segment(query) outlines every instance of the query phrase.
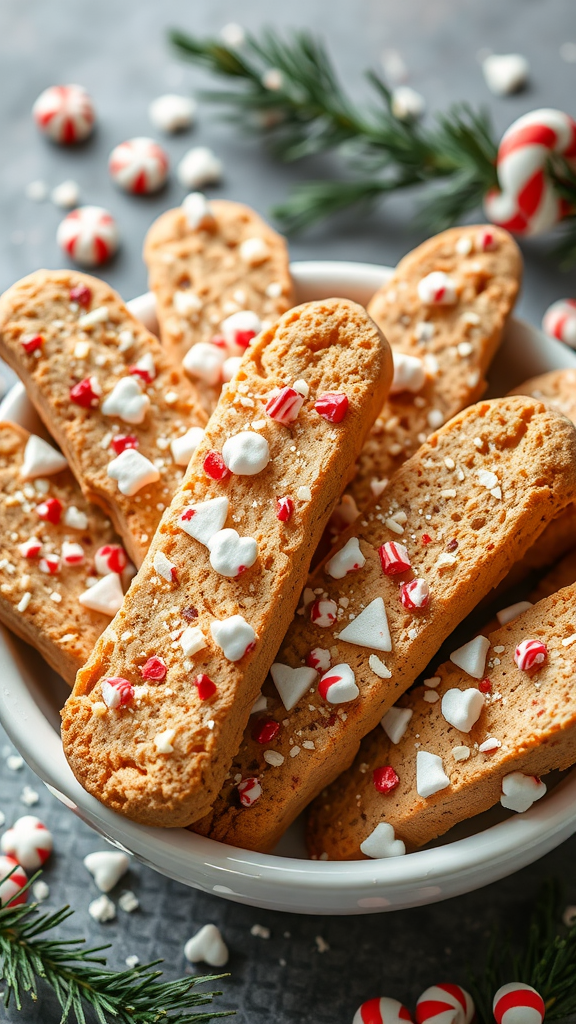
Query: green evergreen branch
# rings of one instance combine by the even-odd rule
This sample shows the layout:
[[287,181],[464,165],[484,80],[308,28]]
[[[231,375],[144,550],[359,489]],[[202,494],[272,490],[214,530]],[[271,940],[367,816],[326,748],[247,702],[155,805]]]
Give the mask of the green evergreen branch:
[[[27,995],[36,1002],[38,996],[38,981],[43,980],[51,987],[61,1008],[61,1024],[73,1018],[79,1024],[86,1024],[85,1010],[90,1006],[100,1024],[107,1024],[111,1020],[124,1024],[155,1024],[160,1021],[170,1024],[200,1024],[229,1014],[210,1010],[200,1013],[197,1008],[211,1002],[221,992],[196,992],[196,985],[215,982],[224,976],[187,977],[172,981],[160,981],[163,972],[152,969],[163,961],[158,960],[121,971],[114,971],[106,968],[106,959],[101,954],[109,945],[81,948],[85,940],[45,937],[74,913],[67,906],[53,913],[40,913],[36,903],[28,905],[7,906],[0,909],[0,981],[5,983],[4,1003],[7,1007],[12,1000],[18,1010],[22,1010],[22,996]],[[28,889],[38,876],[38,872],[21,891]]]

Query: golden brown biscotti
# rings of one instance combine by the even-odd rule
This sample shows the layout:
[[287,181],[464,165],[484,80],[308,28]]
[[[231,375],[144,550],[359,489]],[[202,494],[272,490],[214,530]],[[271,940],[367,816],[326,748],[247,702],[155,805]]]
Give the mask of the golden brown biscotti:
[[[221,786],[257,696],[296,607],[314,549],[392,378],[391,350],[363,308],[347,300],[333,299],[307,304],[289,311],[248,349],[237,375],[223,391],[202,443],[193,456],[183,484],[163,518],[146,559],[118,615],[100,639],[63,712],[63,738],[66,755],[79,781],[106,805],[148,825],[181,826],[206,813]],[[127,707],[106,706],[108,691],[102,681],[114,676],[129,680],[136,690]],[[150,659],[162,659],[156,682],[140,686]]]
[[[507,232],[494,226],[454,227],[424,242],[400,261],[391,279],[373,297],[367,310],[391,343],[396,366],[395,383],[362,451],[357,473],[348,490],[360,510],[372,496],[382,490],[384,483],[435,429],[481,397],[486,387],[485,375],[499,345],[506,322],[516,300],[522,273],[522,258],[517,245]],[[431,282],[429,274],[442,275]],[[436,295],[440,301],[428,301]]]
[[[179,364],[190,348],[199,342],[228,341],[231,355],[236,355],[263,326],[275,320],[293,305],[294,299],[289,267],[289,256],[285,240],[248,206],[227,200],[214,200],[208,204],[200,194],[193,194],[178,208],[166,211],[153,223],[145,239],[144,257],[149,273],[149,285],[156,297],[158,317],[163,345]],[[206,410],[210,413],[216,404],[222,381],[212,382],[207,368],[195,378]],[[229,335],[235,324],[245,332],[238,349]]]
[[[71,685],[78,671],[86,661],[98,637],[110,621],[110,616],[83,606],[79,599],[97,579],[94,556],[101,547],[116,542],[112,526],[100,510],[86,501],[60,453],[15,424],[2,422],[0,428],[0,620],[17,635],[40,651],[47,662]],[[122,592],[119,579],[116,590]]]
[[[490,635],[486,677],[480,684],[450,661],[439,667],[429,687],[419,686],[401,699],[397,707],[412,712],[408,721],[397,718],[386,727],[400,737],[394,744],[380,727],[365,739],[351,768],[336,780],[311,808],[308,830],[308,846],[313,857],[342,860],[362,858],[361,845],[372,836],[364,851],[370,856],[389,856],[389,842],[399,839],[409,848],[420,846],[442,834],[458,822],[485,811],[501,799],[510,809],[523,810],[522,799],[538,799],[546,790],[533,779],[510,778],[515,772],[529,777],[568,767],[576,761],[576,697],[573,683],[576,666],[576,583],[572,583]],[[518,667],[514,657],[517,646],[531,640],[545,645],[546,661],[526,671]],[[443,716],[467,726],[463,694],[481,704],[482,687],[486,690],[478,719],[467,732],[457,728]],[[374,834],[381,822],[393,827],[394,833]],[[390,768],[398,780],[393,789],[381,791],[396,781],[391,773],[380,773],[381,768]]]
[[[385,490],[343,536],[336,550],[346,547],[353,556],[357,538],[364,566],[338,580],[326,571],[334,554],[312,575],[304,598],[313,602],[294,619],[279,653],[277,679],[287,697],[288,710],[269,680],[263,690],[267,705],[262,717],[279,725],[269,743],[272,727],[262,733],[262,719],[254,719],[234,760],[229,777],[210,814],[194,830],[240,847],[269,850],[304,807],[352,762],[360,742],[417,677],[454,628],[509,569],[573,495],[576,482],[575,429],[569,421],[535,400],[514,397],[482,402],[464,411],[438,431],[398,470]],[[341,705],[324,698],[317,674],[298,692],[304,664],[318,665],[325,679],[340,674],[349,685]],[[237,782],[248,777],[257,779],[261,794],[251,808],[239,804]],[[398,569],[408,559],[411,569],[386,575],[379,552],[382,545],[401,545],[406,551],[385,547],[385,560],[399,556]],[[402,604],[401,585],[417,578],[424,582],[411,586]],[[428,590],[429,603],[411,610],[406,604],[425,601]],[[353,674],[357,695],[349,684]]]
[[71,270],[53,271],[40,270],[17,282],[0,297],[0,354],[20,377],[33,404],[64,453],[87,500],[101,506],[112,521],[136,565],[140,564],[160,519],[184,473],[171,451],[171,444],[193,427],[203,428],[206,418],[193,385],[173,363],[155,338],[130,313],[118,295],[104,281]]

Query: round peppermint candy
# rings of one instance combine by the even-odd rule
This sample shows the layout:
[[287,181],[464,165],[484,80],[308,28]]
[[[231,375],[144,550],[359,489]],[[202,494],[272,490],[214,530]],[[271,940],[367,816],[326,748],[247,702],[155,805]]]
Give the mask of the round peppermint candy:
[[27,898],[27,893],[17,894],[22,887],[26,884],[28,880],[25,872],[14,857],[7,855],[0,855],[0,908],[10,904],[14,906],[25,903]]
[[102,207],[92,206],[83,206],[71,211],[61,222],[57,231],[57,243],[76,263],[86,266],[100,265],[113,256],[119,246],[119,232],[115,221],[111,214]]
[[136,137],[118,145],[111,152],[108,165],[110,174],[114,182],[125,191],[140,194],[148,194],[159,190],[165,183],[169,167],[169,162],[166,153],[153,139],[146,137]]
[[34,119],[39,129],[56,143],[67,144],[76,143],[88,137],[93,129],[95,118],[93,103],[87,91],[80,85],[67,85],[65,86],[52,86],[43,91],[35,102],[32,111]]
[[441,983],[427,989],[419,998],[417,1002],[415,1015],[417,1024],[470,1024],[475,1012],[474,1004],[471,997],[464,989],[457,985],[449,983]]
[[29,870],[36,870],[46,861],[52,851],[53,841],[51,833],[39,819],[32,815],[25,815],[17,820],[12,827],[3,834],[0,842],[0,846],[3,853],[15,858],[22,868]]
[[353,1024],[398,1024],[402,1021],[411,1021],[410,1011],[397,1000],[387,997],[381,997],[369,1000],[361,1005],[356,1012],[353,1019]]
[[546,334],[563,342],[572,348],[576,348],[576,299],[560,299],[550,305],[543,316],[542,327]]
[[542,1024],[545,1014],[545,1004],[539,993],[529,985],[519,982],[513,982],[503,986],[496,992],[493,1002],[493,1013],[497,1024]]

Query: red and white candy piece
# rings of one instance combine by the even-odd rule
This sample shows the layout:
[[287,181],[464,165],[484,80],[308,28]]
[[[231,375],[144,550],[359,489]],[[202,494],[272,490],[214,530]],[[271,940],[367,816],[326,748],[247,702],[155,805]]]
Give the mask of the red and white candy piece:
[[356,699],[360,692],[355,679],[355,674],[348,664],[341,663],[328,670],[321,678],[318,685],[318,691],[321,697],[330,704],[337,704],[348,702]]
[[83,266],[97,266],[111,258],[118,248],[120,237],[116,222],[110,213],[102,207],[94,206],[82,206],[70,212],[61,222],[57,231],[57,243],[74,261]]
[[493,1013],[497,1024],[542,1024],[546,1011],[543,999],[535,989],[525,983],[515,982],[504,985],[498,989],[493,1000]]
[[316,401],[314,407],[317,413],[323,418],[332,423],[340,423],[344,418],[348,410],[349,402],[348,398],[345,394],[329,392],[320,396]]
[[279,521],[286,522],[290,520],[294,509],[294,501],[288,496],[278,498],[276,504],[276,516]]
[[84,560],[85,555],[83,547],[78,542],[71,542],[65,541],[62,543],[61,556],[64,564],[72,566],[82,564]]
[[558,339],[572,348],[576,348],[576,299],[560,299],[550,305],[543,316],[542,327],[545,333],[550,336]]
[[406,609],[411,610],[421,609],[427,607],[430,601],[430,590],[426,581],[421,578],[417,578],[409,582],[401,585],[400,592],[400,599],[402,604]]
[[547,786],[537,776],[529,776],[519,772],[514,772],[502,778],[502,792],[500,800],[502,806],[518,813],[523,813],[531,807],[533,803],[542,798],[547,793]]
[[411,1022],[411,1016],[409,1010],[397,1000],[387,997],[381,997],[369,1000],[361,1005],[355,1013],[352,1024],[398,1024],[402,1021]]
[[514,660],[519,669],[526,671],[540,667],[547,659],[548,653],[546,645],[541,641],[531,639],[527,639],[522,641],[516,648],[514,655]]
[[61,561],[59,556],[54,554],[47,554],[46,556],[40,559],[39,566],[40,571],[48,575],[55,575],[59,573],[61,566]]
[[442,271],[433,271],[420,280],[417,287],[418,296],[423,303],[427,305],[454,305],[458,298],[457,289],[455,281]]
[[338,609],[336,602],[330,599],[319,598],[312,603],[310,610],[310,618],[313,623],[318,626],[324,628],[330,627],[336,622]]
[[70,400],[75,404],[83,408],[95,408],[99,405],[99,401],[102,391],[100,384],[95,376],[90,376],[80,381],[71,387],[69,393]]
[[331,656],[329,651],[320,647],[316,647],[309,652],[306,658],[306,665],[309,667],[314,669],[319,672],[325,672],[330,668],[331,662]]
[[67,85],[65,86],[52,86],[43,91],[34,103],[32,110],[34,119],[40,131],[56,142],[63,144],[69,144],[81,141],[89,136],[93,129],[95,118],[93,103],[87,91],[80,85]]
[[116,146],[110,154],[108,168],[113,181],[125,191],[137,194],[148,194],[159,190],[164,184],[168,175],[169,162],[165,151],[153,139],[146,137],[135,137]]
[[404,545],[394,542],[387,542],[379,548],[379,554],[382,568],[385,575],[395,575],[405,572],[411,568],[410,559],[407,550]]
[[180,516],[179,525],[183,531],[203,545],[208,546],[210,541],[217,533],[223,529],[228,513],[229,503],[227,497],[214,498],[198,504],[189,506]]
[[[25,871],[12,856],[4,855],[0,855],[0,907],[4,907],[10,905],[15,906],[26,903],[27,897],[27,892],[16,896],[18,892],[28,881]],[[13,872],[8,878],[9,872]]]
[[258,779],[253,777],[242,780],[238,785],[237,789],[240,802],[243,807],[249,807],[253,806],[262,794],[262,788]]
[[277,422],[287,425],[296,419],[304,402],[304,396],[291,387],[286,386],[281,389],[277,389],[269,399],[265,407],[266,414]]
[[109,544],[101,547],[97,550],[94,556],[95,567],[98,575],[104,576],[110,573],[122,573],[128,564],[128,558],[123,546],[116,544]]
[[417,1024],[424,1024],[429,1021],[435,1024],[471,1024],[475,1010],[473,1001],[470,995],[461,987],[450,983],[442,983],[426,989],[417,1002],[415,1014]]
[[242,355],[254,339],[262,330],[262,322],[256,313],[251,310],[240,310],[223,320],[220,325],[220,335],[213,339],[215,345],[222,341],[230,356]]
[[210,628],[213,640],[222,650],[226,659],[232,662],[238,661],[253,649],[257,640],[257,636],[252,626],[241,615],[237,614],[222,620],[216,620],[211,623]]
[[358,538],[354,537],[349,539],[345,545],[326,563],[325,568],[326,573],[335,579],[341,579],[351,572],[357,571],[365,565],[366,560],[360,549]]
[[23,557],[30,559],[37,557],[40,553],[42,549],[42,542],[34,536],[18,545],[18,550]]
[[108,708],[115,709],[130,704],[134,697],[134,688],[128,680],[122,677],[110,677],[102,680],[100,687],[103,701]]
[[0,843],[2,852],[15,858],[19,865],[26,870],[36,870],[46,861],[52,851],[53,841],[52,835],[43,823],[36,817],[29,814],[17,819],[12,827],[3,834]]
[[166,677],[167,671],[167,667],[163,657],[152,655],[140,669],[141,674],[143,679],[155,682],[160,682]]
[[533,111],[517,119],[504,134],[498,149],[497,170],[500,190],[491,190],[485,198],[484,204],[487,215],[491,221],[519,235],[538,235],[552,228],[566,214],[566,203],[555,191],[547,169],[548,162],[555,154],[576,167],[576,122],[567,114],[559,110],[546,108]]
[[35,510],[38,517],[44,521],[57,525],[60,521],[63,508],[62,504],[59,499],[50,497],[36,506]]

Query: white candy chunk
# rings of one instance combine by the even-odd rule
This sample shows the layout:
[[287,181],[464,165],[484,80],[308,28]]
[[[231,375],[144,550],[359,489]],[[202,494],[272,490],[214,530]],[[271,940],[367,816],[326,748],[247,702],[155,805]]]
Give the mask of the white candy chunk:
[[461,762],[467,760],[470,756],[471,751],[469,747],[465,745],[460,745],[453,748],[451,752],[453,757],[456,762]]
[[182,207],[184,211],[188,225],[191,229],[195,230],[201,227],[207,227],[215,224],[215,219],[212,207],[203,193],[199,192],[193,192],[186,196],[182,203]]
[[123,495],[132,496],[144,487],[159,480],[161,475],[152,462],[135,449],[125,449],[119,456],[110,462],[107,468],[107,475],[118,482],[118,488]]
[[173,571],[176,567],[167,557],[162,551],[157,551],[154,556],[153,563],[154,569],[162,578],[171,583],[174,582],[174,575]]
[[190,377],[201,380],[214,387],[221,381],[223,365],[226,359],[226,350],[208,342],[198,342],[191,347],[184,357],[183,362],[184,368]]
[[339,635],[338,639],[356,645],[386,652],[392,652],[392,645],[384,602],[382,598],[378,597],[371,602],[356,618],[351,621]]
[[208,545],[210,552],[210,562],[214,570],[225,577],[234,578],[253,565],[258,557],[258,546],[256,541],[249,537],[240,537],[237,531],[233,529],[224,529],[215,534],[209,541]]
[[242,355],[246,348],[246,335],[257,336],[263,328],[263,324],[257,314],[251,310],[239,310],[223,320],[220,325],[220,332],[226,342],[230,355]]
[[267,697],[262,694],[261,693],[254,703],[251,710],[250,714],[252,715],[258,713],[267,709]]
[[502,794],[500,799],[501,805],[507,809],[522,813],[529,809],[532,804],[543,797],[547,791],[547,786],[538,777],[526,775],[520,772],[514,772],[502,778]]
[[450,660],[469,675],[476,679],[482,679],[485,671],[486,656],[490,646],[490,641],[485,637],[481,635],[475,638],[455,651],[451,653]]
[[333,579],[342,579],[349,573],[362,568],[365,564],[366,560],[360,549],[358,538],[353,537],[326,563],[325,570]]
[[463,691],[457,688],[449,689],[443,694],[441,708],[442,714],[446,721],[455,728],[462,732],[468,733],[478,720],[485,703],[484,695],[478,690],[472,687]]
[[101,923],[114,920],[116,916],[116,911],[114,903],[104,894],[89,903],[88,911],[90,916],[95,920]]
[[502,55],[494,54],[487,56],[482,63],[482,69],[487,86],[493,94],[500,96],[508,95],[521,90],[527,83],[530,70],[528,60],[522,55],[514,53]]
[[202,544],[208,546],[212,537],[223,529],[228,513],[229,504],[227,497],[218,497],[199,504],[189,506],[180,517],[179,524],[182,530]]
[[35,435],[30,435],[25,447],[23,461],[20,471],[21,478],[28,480],[51,475],[61,472],[69,466],[63,455],[42,439]]
[[223,967],[228,961],[229,953],[218,928],[213,924],[207,924],[194,936],[187,942],[184,948],[184,954],[187,960],[192,963],[203,962],[215,967]]
[[414,120],[422,116],[425,110],[425,101],[423,96],[415,90],[408,86],[398,86],[392,93],[391,109],[394,116],[401,121]]
[[68,565],[77,565],[83,563],[85,555],[84,550],[80,544],[66,541],[63,541],[61,552],[63,562]]
[[126,423],[136,425],[143,423],[146,413],[150,406],[150,400],[147,395],[143,393],[138,383],[133,376],[125,376],[118,381],[102,403],[101,410],[104,415],[119,418]]
[[457,291],[455,281],[442,271],[435,271],[422,278],[417,286],[418,296],[423,303],[430,305],[454,305],[457,301]]
[[223,168],[222,162],[215,155],[212,150],[206,147],[193,147],[184,155],[177,168],[177,177],[182,186],[190,190],[197,190],[206,185],[217,183],[221,180]]
[[270,453],[268,441],[258,433],[251,431],[242,431],[227,440],[224,444],[222,450],[222,458],[227,468],[234,474],[250,476],[258,474],[267,466],[270,459]]
[[114,851],[96,851],[86,856],[82,862],[93,877],[98,888],[104,893],[110,892],[127,871],[130,864],[129,858],[125,853]]
[[427,798],[444,789],[450,785],[450,780],[444,771],[441,757],[426,751],[418,750],[416,771],[417,777],[417,792],[423,798]]
[[240,258],[250,266],[255,266],[260,264],[267,260],[271,254],[268,246],[262,238],[258,237],[253,237],[244,240],[239,247]]
[[385,822],[380,822],[372,832],[360,845],[361,852],[367,857],[374,859],[381,859],[405,855],[406,851],[405,844],[400,840],[395,839],[394,829],[392,825]]
[[380,658],[373,654],[369,656],[369,667],[378,677],[384,679],[391,678],[391,672]]
[[186,657],[190,657],[206,647],[207,643],[206,637],[199,627],[190,626],[185,629],[180,638],[180,642],[183,652]]
[[13,826],[2,835],[0,842],[0,847],[3,853],[13,857],[26,870],[36,870],[46,861],[52,849],[53,843],[52,834],[36,816],[26,815],[16,820]]
[[150,120],[155,127],[161,131],[172,134],[184,130],[192,125],[197,105],[191,97],[175,94],[166,94],[158,97],[149,104],[148,112]]
[[80,595],[78,599],[81,605],[91,610],[113,617],[120,608],[123,601],[123,595],[120,577],[117,573],[109,573]]
[[239,661],[246,653],[249,648],[255,643],[257,636],[252,626],[241,615],[237,614],[220,621],[216,620],[211,623],[210,628],[213,640],[222,650],[227,660],[234,662]]
[[69,209],[78,206],[80,198],[80,189],[78,183],[70,178],[61,183],[52,190],[50,198],[53,203],[60,208]]
[[423,363],[419,358],[398,352],[393,352],[394,370],[393,382],[390,388],[390,394],[397,394],[406,391],[417,393],[422,389],[426,380],[426,375]]
[[172,456],[176,465],[187,466],[191,457],[197,448],[201,443],[205,435],[205,430],[200,427],[191,427],[186,433],[172,440],[170,445]]
[[382,718],[380,724],[391,742],[395,744],[399,743],[405,733],[413,713],[412,709],[393,706]]
[[156,369],[153,357],[151,353],[146,353],[134,364],[134,368],[141,371],[146,374],[150,381],[154,380],[156,376]]
[[176,732],[175,728],[167,728],[167,729],[157,734],[154,738],[154,744],[156,749],[159,753],[168,754],[173,752],[174,748],[172,742],[174,739]]
[[505,625],[515,619],[533,606],[532,602],[526,601],[521,601],[500,610],[496,614],[497,620],[501,626]]
[[73,505],[68,506],[64,514],[63,520],[66,526],[73,529],[80,530],[85,530],[88,526],[88,518],[86,514]]
[[139,901],[135,894],[132,891],[128,890],[123,892],[119,898],[118,903],[120,907],[124,912],[131,913],[138,909],[140,905]]
[[314,668],[304,667],[295,669],[280,663],[274,663],[270,670],[271,675],[280,697],[287,711],[291,710],[308,691],[315,681],[318,674]]
[[195,321],[197,320],[197,315],[202,308],[203,304],[199,296],[193,291],[189,289],[183,289],[175,291],[173,298],[173,307],[180,316],[190,318]]
[[318,687],[318,692],[329,704],[339,704],[349,702],[356,699],[360,692],[355,679],[355,675],[349,664],[341,663],[328,670],[321,678]]

